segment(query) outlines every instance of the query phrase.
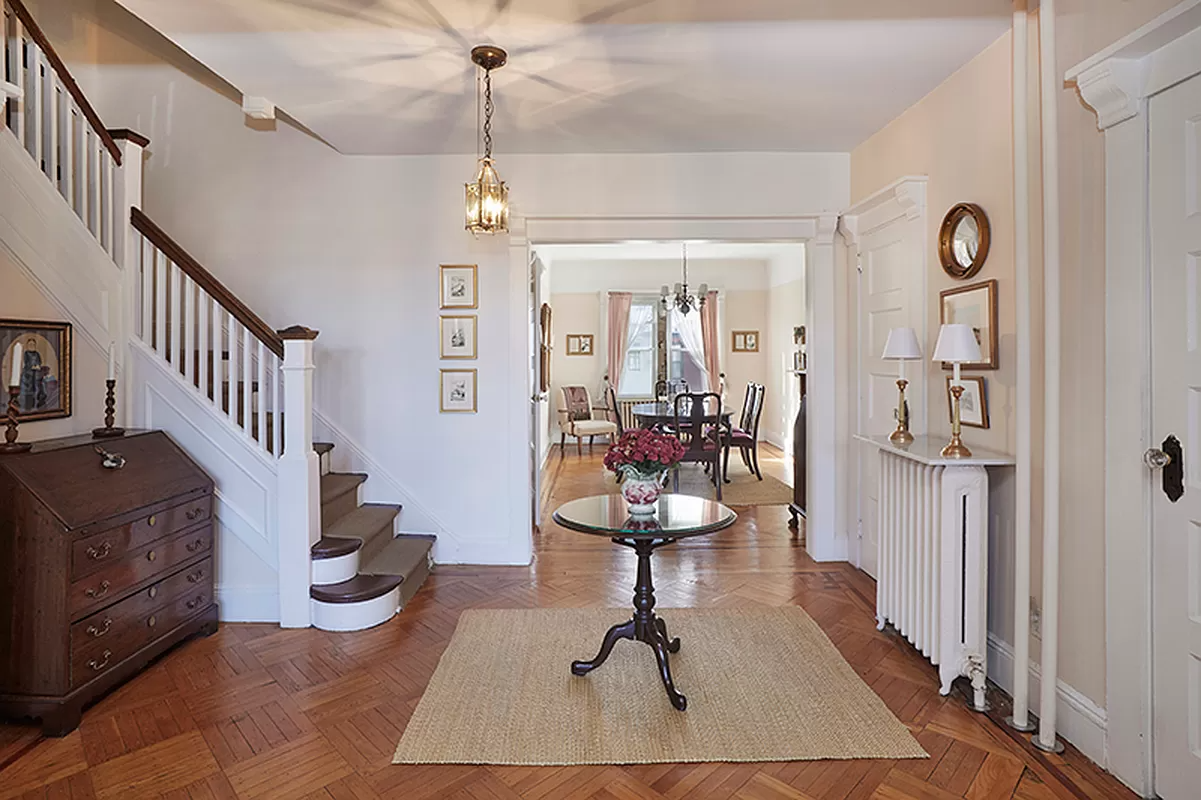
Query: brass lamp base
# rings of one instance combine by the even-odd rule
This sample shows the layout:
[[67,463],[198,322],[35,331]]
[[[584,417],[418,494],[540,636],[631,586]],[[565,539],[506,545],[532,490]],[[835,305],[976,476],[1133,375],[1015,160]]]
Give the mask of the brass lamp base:
[[895,445],[909,445],[915,440],[909,429],[909,418],[908,407],[905,397],[905,390],[909,382],[902,378],[897,381],[898,391],[898,405],[895,414],[897,421],[897,428],[888,438]]
[[953,385],[950,390],[953,398],[952,409],[952,434],[950,442],[941,450],[941,456],[945,458],[959,458],[970,457],[973,453],[962,443],[961,434],[960,401],[964,390],[961,385]]
[[889,437],[890,442],[896,445],[908,445],[913,443],[914,437],[908,430],[899,426]]

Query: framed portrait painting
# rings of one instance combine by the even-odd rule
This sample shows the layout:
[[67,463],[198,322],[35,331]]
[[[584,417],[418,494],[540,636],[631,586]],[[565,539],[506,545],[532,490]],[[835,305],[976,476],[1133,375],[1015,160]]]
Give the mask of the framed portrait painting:
[[445,359],[475,359],[477,355],[477,317],[473,315],[448,315],[440,317],[440,358]]
[[[981,283],[940,291],[940,324],[965,324],[972,328],[980,348],[982,357],[981,363],[961,364],[962,370],[994,370],[998,368],[997,291],[997,280],[991,280]],[[951,364],[944,362],[943,369],[951,369]]]
[[476,265],[440,265],[440,296],[442,309],[473,309],[478,308],[478,278]]
[[442,369],[440,379],[440,411],[444,413],[475,413],[477,409],[477,369]]
[[0,319],[0,373],[7,386],[17,386],[18,418],[24,421],[69,417],[71,413],[72,328],[70,323]]

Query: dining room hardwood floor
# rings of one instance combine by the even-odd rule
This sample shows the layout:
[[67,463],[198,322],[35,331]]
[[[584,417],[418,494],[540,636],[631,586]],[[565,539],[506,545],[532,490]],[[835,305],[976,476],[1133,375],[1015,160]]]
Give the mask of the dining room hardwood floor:
[[[393,750],[464,610],[474,608],[629,606],[634,557],[602,539],[575,534],[552,524],[549,513],[564,501],[605,490],[599,444],[592,454],[551,453],[543,486],[543,519],[534,537],[535,559],[529,567],[439,567],[401,615],[373,630],[342,634],[261,624],[223,624],[216,635],[180,646],[85,713],[81,728],[61,739],[42,739],[34,725],[0,724],[0,798],[245,798],[336,800],[367,798],[490,800],[509,798],[571,798],[605,800],[704,798],[847,800],[924,798],[1117,800],[1136,796],[1069,746],[1063,757],[1041,753],[999,721],[1007,713],[1003,695],[991,691],[994,708],[987,716],[967,710],[960,690],[940,698],[935,670],[895,633],[874,628],[874,581],[846,563],[817,564],[807,556],[783,506],[740,508],[737,525],[715,536],[682,542],[655,555],[658,608],[800,605],[817,621],[852,666],[911,730],[932,757],[926,760],[679,764],[565,767],[393,766]],[[766,447],[762,465],[779,478],[788,473],[780,452]]]

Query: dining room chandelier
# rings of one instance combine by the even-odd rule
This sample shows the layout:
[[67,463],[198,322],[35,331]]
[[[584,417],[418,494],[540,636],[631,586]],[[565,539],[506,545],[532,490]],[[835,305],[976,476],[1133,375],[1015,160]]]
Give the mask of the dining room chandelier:
[[493,45],[481,45],[473,48],[471,54],[472,61],[484,70],[484,122],[483,127],[484,155],[479,160],[479,168],[473,181],[465,184],[466,196],[466,229],[475,234],[507,233],[509,229],[509,206],[507,185],[499,178],[492,156],[492,140],[491,125],[494,108],[491,83],[491,71],[504,66],[507,60],[507,51]]
[[668,285],[661,285],[661,308],[664,313],[674,306],[682,314],[686,315],[694,309],[703,308],[708,292],[708,285],[703,283],[699,286],[696,295],[691,294],[688,283],[687,266],[687,247],[686,242],[683,246],[683,255],[682,262],[683,278],[682,282],[677,282],[670,291]]

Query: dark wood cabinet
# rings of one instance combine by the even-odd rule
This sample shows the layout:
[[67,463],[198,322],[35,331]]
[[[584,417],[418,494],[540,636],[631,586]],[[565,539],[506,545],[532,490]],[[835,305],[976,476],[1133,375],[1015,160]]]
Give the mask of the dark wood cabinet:
[[806,441],[807,421],[806,416],[807,394],[807,376],[805,372],[797,372],[800,396],[797,415],[795,420],[792,444],[793,473],[794,479],[793,500],[789,505],[791,527],[798,528],[799,518],[805,516],[807,504],[806,493],[807,474],[806,451]]
[[0,456],[0,716],[40,719],[46,735],[64,735],[78,726],[83,708],[143,669],[154,658],[191,635],[216,631],[213,571],[212,481],[166,434],[154,430],[101,441],[102,447],[125,457],[122,469],[104,469],[93,437],[85,436],[39,442],[27,453]]

